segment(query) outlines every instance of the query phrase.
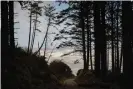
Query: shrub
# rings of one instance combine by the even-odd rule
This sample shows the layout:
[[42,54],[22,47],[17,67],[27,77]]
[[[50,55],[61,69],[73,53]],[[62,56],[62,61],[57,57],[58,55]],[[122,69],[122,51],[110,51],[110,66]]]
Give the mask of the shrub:
[[57,77],[58,78],[60,79],[73,77],[73,75],[70,67],[66,64],[65,63],[58,60],[55,60],[51,62],[49,66],[50,69]]
[[96,81],[94,74],[93,75],[92,71],[88,70],[84,71],[83,69],[79,69],[77,73],[76,82],[79,84],[93,84],[94,81]]
[[[50,71],[47,63],[44,58],[45,57],[40,57],[35,55],[31,55],[27,54],[27,52],[21,48],[15,48],[15,60],[14,60],[9,64],[12,65],[9,71],[8,69],[7,72],[3,73],[6,74],[3,76],[5,76],[3,80],[4,80],[6,81],[2,81],[2,88],[5,89],[11,89],[9,88],[14,89],[50,89],[50,86],[51,88],[52,89],[54,88],[52,87],[51,86],[52,86],[56,87],[57,83],[57,82],[54,78],[53,79],[51,75],[52,75]],[[53,83],[54,81],[54,85]]]

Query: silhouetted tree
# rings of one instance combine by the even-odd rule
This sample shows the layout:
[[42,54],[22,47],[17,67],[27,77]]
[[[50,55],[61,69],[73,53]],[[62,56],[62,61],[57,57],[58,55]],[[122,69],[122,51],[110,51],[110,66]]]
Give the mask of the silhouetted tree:
[[51,62],[49,66],[50,70],[57,76],[57,78],[61,79],[64,78],[69,78],[73,76],[71,69],[68,65],[63,62],[62,62],[58,60],[55,60]]
[[13,60],[14,56],[14,50],[15,46],[14,35],[14,3],[15,2],[11,1],[9,3],[9,26],[10,38],[9,36],[10,40],[10,46],[11,52],[10,53],[12,54],[10,54]]
[[99,2],[94,2],[94,24],[95,38],[95,74],[98,78],[100,74],[100,34],[99,36],[100,31],[99,28],[101,28],[100,23],[100,11]]
[[9,55],[8,57],[9,53],[9,37],[8,39],[9,34],[8,21],[8,2],[6,1],[2,1],[1,4],[1,77],[2,75],[1,80],[2,88],[7,88],[6,81],[7,83],[7,76],[6,78],[7,72],[6,74],[9,59]]
[[106,10],[105,12],[106,2],[101,2],[101,22],[102,22],[101,26],[102,30],[101,28],[101,35],[100,33],[101,37],[101,51],[100,49],[101,53],[100,56],[101,54],[101,67],[102,77],[104,78],[106,76],[107,72],[107,66],[106,53],[106,37],[105,24],[105,16]]
[[131,38],[133,34],[132,31],[132,21],[133,23],[132,18],[133,18],[132,11],[132,3],[129,1],[125,2],[122,2],[122,20],[123,36],[123,70],[125,81],[126,81],[125,86],[124,88],[128,88],[129,89],[133,88],[132,85],[131,80],[132,82],[132,70],[129,69],[133,68],[133,61],[132,48],[131,43],[132,39],[131,41],[132,38]]
[[82,40],[83,46],[82,44],[83,48],[83,55],[84,65],[84,69],[87,70],[86,56],[86,52],[85,39],[85,30],[84,26],[85,28],[84,17],[84,7],[83,6],[84,4],[81,0],[80,9],[81,13],[80,11],[81,15],[81,22],[82,36]]
[[[35,2],[25,1],[27,2],[22,2],[23,5],[22,8],[28,10],[29,12],[29,19],[30,17],[29,21],[30,19],[29,26],[29,31],[28,44],[28,48],[27,52],[30,53],[31,53],[33,49],[34,43],[36,32],[36,31],[41,32],[37,27],[37,23],[39,22],[40,23],[39,19],[38,21],[38,16],[41,16],[41,13],[42,9],[39,5],[43,2],[39,1]],[[33,24],[34,28],[33,26],[33,32],[32,29],[32,22],[34,25]]]
[[38,16],[41,16],[42,14],[42,9],[39,5],[39,4],[43,3],[39,1],[40,2],[34,2],[32,5],[32,13],[35,18],[33,18],[34,25],[32,34],[31,45],[31,49],[30,47],[31,52],[32,52],[34,45],[35,38],[36,34],[36,31],[41,32],[37,27],[37,23],[40,23],[39,19],[38,21]]
[[116,14],[116,23],[117,27],[116,25],[116,30],[117,32],[116,33],[117,37],[116,35],[117,44],[116,42],[117,47],[116,45],[117,53],[117,59],[116,57],[117,61],[116,67],[117,67],[116,71],[119,73],[120,72],[119,63],[119,25],[118,27],[119,23],[119,15],[118,17],[119,11],[119,4],[121,3],[117,2],[117,7],[116,11],[117,9]]
[[86,58],[87,56],[86,62],[87,64],[86,65],[88,70],[89,64],[90,60],[89,62],[90,54],[90,35],[89,22],[89,15],[88,17],[89,13],[89,9],[88,11],[89,5],[88,1],[86,4],[85,2],[86,14],[86,18],[87,24],[86,22],[87,27],[86,25],[87,35],[87,53]]
[[[82,9],[81,6],[81,2],[70,2],[72,1],[68,2],[69,7],[66,9],[61,11],[58,17],[59,18],[59,22],[58,22],[59,24],[63,22],[65,22],[66,27],[64,27],[64,29],[59,32],[61,33],[56,35],[55,40],[59,40],[64,39],[69,41],[63,41],[57,48],[71,47],[75,49],[71,51],[73,52],[71,52],[67,53],[61,56],[71,55],[69,54],[79,52],[84,54],[84,55],[88,55],[88,57],[85,57],[84,56],[83,60],[85,65],[83,65],[87,67],[86,68],[87,70],[89,65],[89,61],[90,59],[91,68],[92,70],[92,51],[91,51],[92,46],[90,46],[93,40],[94,41],[93,37],[92,39],[93,31],[91,34],[92,25],[93,21],[91,20],[93,19],[92,12],[93,14],[92,7],[92,2],[86,2],[88,3],[82,2],[83,4]],[[85,53],[83,51],[83,43],[85,47]],[[81,9],[84,14],[84,15],[81,16]],[[66,21],[68,20],[71,20],[71,22]],[[82,32],[82,28],[84,28],[84,32],[83,30]],[[81,33],[83,32],[83,36]],[[84,59],[85,58],[86,61],[84,61]],[[87,20],[88,17],[88,22]],[[84,24],[83,26],[81,25]],[[88,31],[89,33],[86,32]],[[70,27],[70,31],[69,29]],[[70,38],[70,42],[69,40]],[[84,42],[83,40],[84,38]],[[90,54],[90,58],[89,56]],[[82,21],[83,20],[85,21]],[[65,35],[67,36],[64,36]]]
[[54,21],[56,20],[54,20],[56,12],[55,14],[55,7],[54,7],[49,4],[46,6],[44,6],[44,14],[47,18],[48,23],[47,24],[46,32],[42,42],[40,45],[40,46],[36,52],[33,54],[36,54],[40,51],[44,44],[45,43],[44,52],[44,56],[45,58],[46,50],[47,42],[48,32],[50,27],[56,27],[54,26],[55,22]]
[[[75,49],[73,50],[71,50],[73,51],[65,54],[64,55],[64,56],[68,55],[72,53],[78,52],[82,52],[85,56],[86,55],[86,53],[86,52],[84,54],[83,50],[83,44],[86,49],[86,41],[85,35],[86,35],[85,21],[85,17],[83,14],[81,17],[82,12],[81,14],[81,8],[83,13],[84,11],[84,6],[81,5],[81,2],[70,2],[72,1],[68,2],[69,6],[67,9],[61,11],[59,15],[57,16],[59,20],[57,21],[59,25],[60,24],[63,22],[65,22],[66,27],[64,27],[64,29],[60,31],[60,34],[57,34],[56,38],[55,36],[55,40],[59,40],[64,39],[68,41],[64,41],[56,48],[71,47]],[[87,69],[86,62],[86,56],[84,57],[83,60],[85,65],[83,66],[86,66],[86,70]],[[71,22],[66,22],[67,20],[71,20]],[[86,51],[86,50],[85,48],[84,51]],[[83,38],[84,40],[84,41],[82,40]],[[84,3],[83,1],[82,3]],[[85,58],[85,62],[84,59]],[[68,30],[69,29],[71,30]]]
[[111,55],[112,58],[112,72],[116,71],[113,69],[115,69],[114,66],[115,66],[114,63],[115,65],[114,60],[114,11],[113,10],[114,6],[114,2],[111,2],[111,13],[110,11],[111,15],[111,29],[112,27],[111,36],[111,42],[112,40],[111,44],[112,50],[112,54],[111,52],[112,56]]
[[30,10],[29,8],[30,12],[30,16],[29,14],[30,19],[30,23],[29,32],[28,44],[28,48],[27,53],[29,53],[30,47],[31,35],[31,30],[32,18],[32,7],[30,3]]

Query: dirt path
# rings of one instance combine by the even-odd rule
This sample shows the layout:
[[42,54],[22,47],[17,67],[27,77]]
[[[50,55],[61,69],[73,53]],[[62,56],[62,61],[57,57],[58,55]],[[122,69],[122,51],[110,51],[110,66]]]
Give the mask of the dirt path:
[[99,89],[96,87],[91,88],[85,87],[87,88],[83,87],[79,87],[78,84],[73,80],[75,79],[68,79],[64,81],[64,86],[63,84],[64,89]]
[[[110,89],[108,88],[100,88],[99,86],[87,87],[79,87],[78,84],[73,80],[75,79],[68,79],[66,80],[65,80],[63,85],[63,89]],[[119,88],[118,87],[118,89],[119,89]]]
[[73,80],[75,79],[68,79],[64,81],[64,85],[63,85],[65,89],[79,89],[78,86],[78,84]]

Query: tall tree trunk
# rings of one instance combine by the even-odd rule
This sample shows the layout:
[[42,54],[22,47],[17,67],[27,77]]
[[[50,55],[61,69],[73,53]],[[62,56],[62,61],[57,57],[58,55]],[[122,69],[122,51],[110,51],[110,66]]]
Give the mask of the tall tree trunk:
[[131,83],[133,76],[132,78],[133,72],[132,74],[131,68],[133,68],[133,58],[132,51],[131,42],[130,38],[131,40],[131,35],[133,35],[133,33],[130,32],[133,30],[132,28],[131,30],[132,26],[132,18],[133,20],[132,11],[132,5],[130,1],[126,1],[128,2],[122,2],[122,9],[123,7],[122,12],[122,20],[123,36],[123,70],[125,81],[124,81],[126,86],[124,87],[128,89],[133,89],[132,82]]
[[107,49],[106,44],[106,38],[105,25],[105,6],[106,2],[101,2],[101,15],[102,21],[101,20],[102,24],[101,28],[102,26],[101,33],[101,66],[102,78],[104,78],[106,76],[107,72],[107,66],[106,53],[106,47]]
[[[132,42],[131,41],[132,45],[132,58],[133,56],[133,29],[132,31],[133,27],[132,25],[130,31],[131,40]],[[133,8],[131,13],[132,17],[131,19],[133,19]],[[133,1],[132,3],[132,9],[133,7]],[[133,23],[133,20],[131,20],[131,23]]]
[[82,36],[83,50],[83,54],[84,66],[84,70],[87,70],[86,57],[86,53],[85,40],[85,30],[84,25],[85,27],[84,19],[84,15],[83,2],[81,0],[81,4],[80,8],[81,12],[80,11],[81,15],[81,22],[82,26],[81,24],[82,32]]
[[46,38],[44,50],[44,57],[46,57],[46,53],[47,45],[48,34],[46,34]]
[[33,43],[35,32],[35,22],[34,25],[32,35],[30,48],[30,55],[32,52]]
[[31,6],[30,13],[30,22],[29,35],[28,44],[28,48],[27,53],[29,53],[30,49],[31,36],[31,30],[32,18],[32,10],[31,12],[32,8]]
[[[131,34],[131,40],[132,40],[132,55],[133,55],[133,30],[131,30],[130,34]],[[133,16],[133,9],[132,9],[132,16]],[[132,8],[133,8],[133,2],[132,2]],[[133,29],[133,26],[130,28]],[[133,23],[133,19],[131,23]],[[133,18],[133,17],[132,18]]]
[[43,46],[47,36],[50,25],[50,17],[49,19],[47,28],[46,33],[42,42],[40,46],[36,52],[34,52],[35,55],[38,54],[38,53],[41,49]]
[[89,29],[90,31],[89,26],[89,21],[88,14],[89,16],[88,11],[89,7],[88,9],[88,3],[87,5],[87,13],[86,11],[87,16],[86,14],[87,20],[87,70],[89,67],[89,62],[90,54],[89,56],[90,49],[89,45],[90,47],[90,38],[89,40],[90,34],[90,33]]
[[[38,54],[40,57],[40,50]],[[39,47],[39,41],[38,43],[38,49]]]
[[[130,31],[131,36],[132,46],[132,56],[133,54],[133,29],[132,31],[133,27],[132,25],[131,28],[131,33]],[[133,9],[132,10],[132,14],[131,15],[133,16]],[[132,3],[132,9],[133,7],[133,1]],[[132,20],[131,24],[132,22],[133,24],[133,20]],[[132,16],[131,20],[132,18],[133,19],[133,18]]]
[[35,26],[34,24],[35,28],[33,30],[32,42],[31,47],[31,52],[32,52],[34,44],[36,32],[37,26],[36,28],[37,24],[37,14],[36,12],[35,19]]
[[123,43],[121,41],[121,48],[120,61],[120,72],[121,70],[122,65],[123,53],[123,44],[122,46]]
[[119,2],[116,3],[118,3],[117,8],[117,14],[116,18],[117,22],[117,30],[116,28],[117,32],[117,72],[119,73],[120,72],[119,65],[119,32],[118,34],[119,30],[119,26],[118,28],[119,22],[118,21],[118,17],[119,11],[118,13],[119,7]]
[[90,42],[90,60],[91,70],[93,70],[93,66],[92,57],[92,46],[91,45],[92,41],[91,38],[92,40],[91,35],[91,29],[90,32],[90,38],[89,38],[90,40],[89,44]]
[[114,70],[116,74],[117,64],[117,50],[116,46],[116,42],[115,40],[114,47]]
[[[1,50],[2,62],[7,62],[6,61],[8,58],[9,54],[8,50],[9,52],[9,26],[8,28],[9,25],[8,20],[9,22],[8,17],[8,2],[6,1],[2,1],[1,4]],[[3,67],[7,65],[6,64],[4,65],[3,66]],[[3,64],[5,63],[1,63]]]
[[50,19],[49,17],[49,21],[47,30],[45,39],[46,41],[45,41],[44,54],[45,59],[46,57],[46,52],[47,42],[48,35],[48,31],[50,24]]
[[112,25],[111,23],[112,28],[111,35],[112,45],[111,43],[112,49],[112,72],[114,72],[114,30],[113,32],[114,22],[113,24],[114,18],[113,19],[114,15],[113,17],[114,10],[113,12],[114,3],[112,2],[111,1],[112,6],[111,4],[111,21]]
[[7,74],[6,73],[8,64],[9,56],[9,52],[8,51],[9,47],[8,40],[9,42],[8,34],[9,36],[8,32],[9,34],[8,30],[9,32],[8,27],[8,2],[6,1],[1,1],[1,81],[2,89],[8,89],[7,83],[7,79],[8,80],[6,76]]
[[100,36],[99,38],[100,30],[99,32],[100,24],[100,15],[99,2],[94,2],[94,29],[95,33],[94,31],[95,35],[95,73],[96,77],[99,77],[100,73],[100,44],[99,46],[100,42]]
[[10,49],[11,53],[10,51],[11,59],[14,59],[14,50],[15,46],[14,35],[14,2],[13,1],[9,1],[9,25],[10,39]]
[[110,62],[109,63],[110,58],[109,57],[110,53],[109,52],[110,48],[109,41],[107,43],[107,71],[109,68],[109,64]]

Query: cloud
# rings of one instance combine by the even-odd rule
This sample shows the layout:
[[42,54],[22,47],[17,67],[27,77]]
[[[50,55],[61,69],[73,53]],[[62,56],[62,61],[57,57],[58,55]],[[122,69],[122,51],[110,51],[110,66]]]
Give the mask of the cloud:
[[[68,52],[72,50],[73,49],[68,48],[70,49],[67,48],[63,48],[65,49],[57,49],[59,50],[55,49],[55,50],[51,57],[49,61],[49,63],[53,61],[54,60],[61,60],[68,65],[72,70],[74,75],[75,74],[76,76],[77,71],[82,68],[83,68],[83,62],[84,61],[80,60],[82,56],[80,55],[71,55],[63,57],[60,57],[61,55]],[[51,50],[47,50],[47,55],[46,55],[48,58],[51,52]],[[79,63],[75,64],[74,65],[74,61],[77,59],[79,59]],[[43,51],[41,51],[42,53],[43,56]],[[62,60],[62,59],[63,59],[64,60]],[[46,59],[46,61],[47,61],[47,60]]]

